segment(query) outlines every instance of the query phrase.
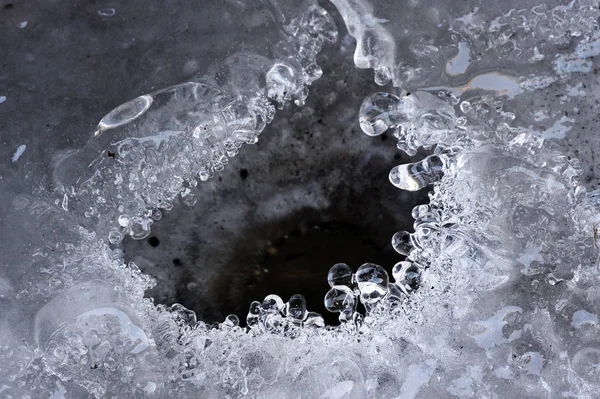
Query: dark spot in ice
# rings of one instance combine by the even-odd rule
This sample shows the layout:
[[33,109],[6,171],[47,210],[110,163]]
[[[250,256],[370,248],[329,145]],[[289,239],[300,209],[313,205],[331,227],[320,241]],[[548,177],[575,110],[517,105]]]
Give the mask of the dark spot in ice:
[[240,172],[240,177],[245,180],[249,175],[249,173],[247,169],[241,169]]
[[153,247],[157,247],[160,243],[160,241],[155,237],[153,236],[148,239],[148,241],[149,245]]

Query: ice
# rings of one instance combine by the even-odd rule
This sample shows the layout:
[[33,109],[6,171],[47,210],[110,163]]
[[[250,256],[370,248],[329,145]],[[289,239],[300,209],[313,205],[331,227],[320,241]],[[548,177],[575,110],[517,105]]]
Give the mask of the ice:
[[394,250],[400,254],[405,256],[409,254],[412,248],[410,233],[405,231],[401,231],[395,233],[392,237],[391,243]]
[[600,365],[600,350],[593,348],[585,348],[578,351],[573,358],[572,362],[573,364],[573,368],[578,375],[580,377],[591,382],[598,383],[598,376],[597,372]]
[[458,43],[458,52],[456,56],[449,60],[446,64],[446,73],[453,76],[456,75],[460,75],[464,74],[467,70],[469,66],[470,54],[470,50],[466,42],[462,41]]
[[[0,277],[0,391],[3,397],[321,397],[325,398],[552,397],[595,398],[600,387],[600,349],[597,342],[600,301],[598,239],[600,195],[586,178],[584,166],[568,149],[581,127],[593,130],[597,108],[593,89],[599,12],[596,4],[588,1],[491,4],[386,3],[335,0],[325,9],[312,2],[274,2],[257,11],[238,1],[225,3],[264,29],[261,44],[227,56],[181,83],[141,95],[107,113],[81,149],[53,153],[52,161],[41,157],[39,137],[8,137],[0,177],[2,265]],[[358,68],[372,68],[376,85],[392,84],[385,92],[365,93],[361,108],[349,110],[354,129],[379,142],[393,136],[397,149],[418,158],[380,163],[399,192],[429,190],[428,201],[413,208],[414,227],[397,227],[385,243],[395,250],[399,260],[394,264],[357,263],[353,258],[323,266],[324,307],[339,318],[340,325],[329,325],[302,293],[280,298],[276,281],[271,294],[247,304],[246,325],[234,313],[211,325],[181,304],[158,304],[144,294],[157,283],[134,263],[124,263],[122,241],[145,238],[181,202],[190,207],[208,206],[197,188],[222,171],[245,143],[253,144],[279,108],[304,106],[309,90],[325,72],[316,63],[323,44],[337,39],[336,19],[341,19],[357,42],[353,60]],[[274,193],[280,200],[256,205],[263,221],[286,212],[285,196],[300,198],[290,208],[327,201],[319,190],[306,181],[294,190]],[[216,299],[195,282],[187,287],[206,306]],[[226,290],[233,289],[224,270],[214,268]],[[215,235],[197,236],[199,240],[228,240],[215,226]],[[19,160],[13,149],[27,141],[27,156]],[[299,140],[306,157],[320,157]],[[596,143],[579,140],[581,154]],[[296,118],[309,118],[314,111],[305,107]],[[336,129],[349,129],[342,114]],[[383,204],[374,189],[368,200]],[[220,210],[226,215],[240,211],[233,207]],[[344,168],[363,168],[370,163],[361,163]],[[281,142],[293,139],[281,131]],[[383,213],[369,222],[382,223]],[[46,162],[45,168],[36,169],[35,162]],[[399,198],[396,212],[404,211]]]
[[344,316],[346,319],[354,313],[356,303],[353,291],[346,286],[337,286],[339,287],[334,287],[330,290],[328,292],[325,297],[325,305],[327,309],[331,312],[347,313]]
[[239,326],[239,318],[235,315],[228,315],[223,324],[226,326],[231,328]]
[[407,164],[394,167],[390,172],[389,178],[391,183],[398,188],[409,191],[417,191],[439,180],[443,177],[443,167],[444,161],[438,156],[432,155],[419,162],[411,164]]
[[453,129],[456,120],[452,106],[429,92],[419,91],[401,98],[388,93],[376,93],[369,96],[364,100],[360,110],[360,124],[363,132],[371,136],[383,134],[390,129],[394,129],[394,135],[398,140],[397,147],[410,155],[415,155],[418,148],[422,147],[429,148],[434,145],[448,139],[448,135]]
[[26,145],[24,144],[23,144],[18,147],[17,148],[13,155],[11,160],[12,160],[13,163],[18,161],[21,156],[22,156],[26,149]]
[[372,304],[381,300],[387,294],[388,278],[387,272],[381,266],[373,264],[363,264],[358,269],[355,275],[355,279],[357,283],[360,294],[361,301],[366,304]]
[[288,317],[301,321],[303,321],[307,318],[308,314],[307,309],[306,300],[301,294],[297,294],[292,296],[289,301],[286,305],[285,312]]
[[594,314],[588,312],[584,310],[580,310],[573,313],[572,326],[576,328],[579,328],[586,324],[591,325],[598,325],[598,317]]
[[[170,209],[176,197],[180,196],[185,204],[192,206],[196,201],[193,189],[198,180],[205,181],[222,169],[230,157],[235,156],[243,143],[252,144],[258,140],[258,135],[273,117],[275,108],[270,101],[278,103],[280,107],[287,101],[293,100],[298,104],[302,104],[308,93],[307,87],[322,74],[314,58],[324,42],[336,40],[336,29],[329,15],[315,4],[307,8],[304,15],[287,21],[281,32],[284,38],[273,45],[271,58],[248,52],[240,52],[211,67],[208,73],[194,77],[189,81],[139,97],[119,106],[102,118],[93,135],[84,148],[61,159],[55,167],[54,178],[59,190],[67,195],[86,200],[92,206],[72,209],[88,218],[92,224],[105,224],[113,244],[118,244],[126,234],[138,239],[148,237],[153,219],[148,216],[158,208]],[[115,220],[122,216],[128,217],[130,221],[126,227],[110,222],[109,213]]]
[[246,319],[247,325],[251,328],[257,326],[259,322],[259,319],[261,310],[261,306],[260,302],[255,301],[250,304],[250,308]]
[[397,262],[392,271],[392,274],[394,278],[396,285],[405,293],[418,289],[420,284],[421,284],[422,274],[423,273],[420,267],[412,262],[408,261]]
[[97,11],[98,15],[105,17],[111,17],[115,15],[116,14],[116,10],[113,8],[102,8]]
[[327,277],[328,282],[331,287],[340,286],[347,286],[349,287],[353,285],[353,279],[352,269],[347,264],[343,263],[339,263],[332,266],[329,271]]

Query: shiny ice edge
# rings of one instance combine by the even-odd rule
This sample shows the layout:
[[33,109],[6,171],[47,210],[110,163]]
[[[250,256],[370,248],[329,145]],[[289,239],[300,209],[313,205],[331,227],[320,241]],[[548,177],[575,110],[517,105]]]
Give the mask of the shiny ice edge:
[[117,107],[102,119],[92,137],[82,149],[69,155],[58,162],[54,172],[55,183],[62,196],[60,203],[65,210],[72,210],[99,234],[108,234],[111,244],[118,244],[127,235],[139,240],[149,235],[151,223],[161,218],[161,209],[170,210],[178,196],[187,206],[196,203],[194,188],[198,182],[207,180],[224,167],[230,157],[235,156],[243,144],[255,144],[264,127],[273,119],[276,108],[291,100],[301,106],[308,95],[308,86],[323,74],[316,62],[316,56],[324,42],[335,42],[337,30],[333,21],[324,9],[313,4],[300,16],[296,16],[282,28],[280,42],[274,44],[269,56],[247,53],[238,53],[213,66],[207,74],[194,77],[187,82],[141,96]]
[[[132,264],[126,265],[101,239],[114,225],[103,225],[105,216],[119,222],[119,234],[136,234],[139,223],[131,218],[159,218],[153,203],[186,190],[184,183],[170,191],[151,191],[154,183],[175,181],[172,168],[189,168],[187,141],[173,153],[182,155],[164,162],[155,154],[184,138],[205,138],[207,149],[228,135],[239,137],[256,125],[256,119],[228,118],[221,102],[207,102],[207,115],[216,115],[206,137],[201,123],[184,128],[170,126],[150,135],[130,133],[165,122],[182,124],[175,114],[189,115],[188,105],[202,92],[219,99],[225,95],[203,80],[139,98],[113,111],[102,122],[89,148],[58,168],[57,179],[66,191],[61,206],[76,212],[64,212],[26,194],[14,197],[6,224],[31,231],[30,243],[6,236],[5,246],[14,246],[15,253],[33,253],[33,261],[20,266],[25,276],[0,279],[0,298],[6,306],[0,344],[0,392],[4,397],[239,397],[311,397],[336,398],[392,397],[411,398],[479,397],[594,398],[600,386],[598,328],[599,297],[597,236],[599,193],[589,193],[579,184],[580,166],[540,130],[528,123],[528,109],[515,102],[538,97],[550,83],[567,93],[579,77],[564,65],[584,66],[596,47],[598,10],[575,2],[559,22],[590,27],[575,34],[576,48],[543,47],[546,37],[538,37],[539,56],[530,62],[546,74],[542,84],[532,76],[523,77],[510,95],[489,85],[469,86],[461,83],[442,89],[411,89],[411,93],[376,93],[366,98],[358,116],[361,127],[367,135],[393,134],[399,148],[412,155],[422,148],[432,152],[421,161],[392,169],[390,183],[404,190],[417,190],[433,184],[429,203],[414,208],[414,232],[397,232],[391,240],[395,249],[407,258],[393,267],[392,280],[381,266],[367,263],[355,270],[346,264],[334,264],[327,277],[331,288],[325,297],[326,308],[340,314],[341,327],[326,327],[319,316],[309,311],[305,299],[297,294],[285,302],[274,294],[250,305],[246,330],[233,315],[217,326],[208,326],[182,305],[156,306],[142,294],[155,283]],[[515,20],[556,25],[553,13],[536,8]],[[95,161],[92,175],[80,181],[67,164],[80,168]],[[277,64],[262,65],[278,81],[290,71]],[[95,234],[79,226],[82,218],[99,224]],[[497,31],[497,26],[482,26],[469,39]],[[468,27],[479,27],[477,12],[463,18]],[[243,55],[245,69],[264,59]],[[129,153],[145,166],[140,172],[128,161]],[[563,102],[550,112],[549,119],[562,115]],[[149,191],[148,197],[137,198],[139,184]],[[289,95],[275,86],[271,97]],[[12,323],[34,313],[30,323]],[[116,141],[96,144],[113,133]],[[243,101],[243,111],[258,103]],[[127,204],[115,214],[112,205]],[[240,83],[253,85],[251,78]]]

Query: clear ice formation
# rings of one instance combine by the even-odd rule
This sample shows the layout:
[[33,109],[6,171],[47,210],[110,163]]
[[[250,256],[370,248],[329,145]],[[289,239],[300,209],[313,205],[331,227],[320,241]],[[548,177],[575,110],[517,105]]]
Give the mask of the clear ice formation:
[[[26,241],[4,228],[1,233],[3,252],[14,266],[1,276],[0,394],[7,398],[42,397],[214,397],[427,398],[466,397],[513,398],[596,397],[600,386],[598,333],[600,305],[598,234],[600,194],[582,186],[579,160],[568,157],[549,126],[529,104],[552,89],[565,94],[590,79],[594,57],[600,54],[598,3],[587,0],[536,4],[530,0],[511,9],[459,6],[454,12],[423,3],[369,5],[367,1],[332,0],[357,44],[354,60],[358,68],[374,68],[376,84],[393,83],[392,93],[377,93],[367,96],[357,116],[362,130],[371,137],[390,131],[401,150],[413,155],[421,148],[430,152],[421,161],[392,168],[390,182],[404,191],[430,188],[429,203],[413,208],[414,232],[401,231],[391,237],[393,248],[407,259],[394,265],[391,278],[379,264],[334,264],[326,277],[331,289],[323,295],[327,310],[339,314],[340,327],[327,326],[299,293],[285,300],[274,294],[250,303],[244,329],[233,314],[216,326],[207,325],[182,305],[155,305],[143,292],[156,283],[111,248],[128,235],[141,239],[176,199],[193,206],[195,185],[220,170],[244,143],[253,143],[277,108],[290,100],[302,105],[309,85],[322,74],[315,57],[324,42],[336,39],[336,27],[327,11],[307,1],[283,9],[281,34],[270,55],[239,53],[216,65],[209,74],[137,98],[116,108],[103,118],[86,147],[59,160],[55,167],[56,207],[31,194],[15,179],[4,183],[3,196],[11,211],[2,214],[2,224],[30,232]],[[545,115],[558,123],[565,109],[573,110],[573,96],[566,94]],[[405,22],[421,18],[421,25]]]
[[337,30],[331,17],[321,8],[306,1],[304,13],[288,21],[281,30],[280,39],[266,56],[247,52],[238,53],[215,65],[205,75],[193,77],[187,82],[141,96],[117,107],[100,121],[92,137],[82,149],[66,156],[57,162],[54,173],[55,184],[63,194],[63,209],[70,209],[86,218],[96,231],[107,232],[111,244],[119,244],[126,234],[137,240],[148,236],[152,223],[161,218],[160,209],[171,209],[178,195],[184,203],[191,206],[197,201],[192,188],[200,181],[205,181],[224,168],[229,158],[235,156],[242,145],[255,143],[266,124],[272,120],[276,107],[282,107],[287,100],[302,105],[308,94],[308,86],[323,74],[316,62],[316,55],[324,42],[336,41]]

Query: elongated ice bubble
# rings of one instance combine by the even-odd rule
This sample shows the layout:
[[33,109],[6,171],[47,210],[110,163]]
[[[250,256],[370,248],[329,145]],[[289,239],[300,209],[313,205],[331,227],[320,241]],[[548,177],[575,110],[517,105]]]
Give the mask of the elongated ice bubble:
[[258,326],[260,313],[261,306],[260,302],[254,301],[250,304],[250,307],[246,320],[247,325],[251,328]]
[[444,164],[442,160],[439,156],[432,155],[421,161],[415,163],[396,166],[390,171],[389,178],[390,182],[395,186],[401,189],[409,191],[417,191],[422,189],[428,185],[438,181],[444,176]]
[[99,123],[94,135],[97,136],[101,135],[104,131],[121,126],[122,125],[127,124],[139,117],[149,109],[153,101],[152,95],[143,95],[119,106],[103,117]]
[[384,85],[394,78],[393,72],[394,68],[395,46],[395,41],[392,34],[388,29],[389,24],[384,15],[374,15],[374,8],[369,1],[361,0],[331,0],[338,10],[343,18],[349,33],[357,41],[353,57],[354,62],[357,67],[362,69],[371,68],[375,70],[374,79],[378,85]]

